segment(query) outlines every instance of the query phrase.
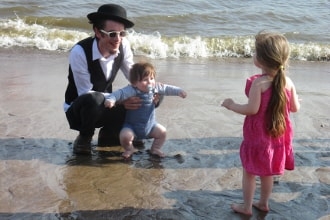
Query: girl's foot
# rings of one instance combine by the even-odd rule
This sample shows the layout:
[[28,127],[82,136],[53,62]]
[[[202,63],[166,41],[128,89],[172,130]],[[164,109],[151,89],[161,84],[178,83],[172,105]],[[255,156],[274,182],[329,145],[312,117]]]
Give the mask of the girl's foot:
[[131,155],[135,153],[137,150],[133,148],[132,149],[126,150],[125,151],[122,155],[125,159],[129,159],[127,158],[131,157]]
[[252,215],[252,209],[246,209],[244,206],[244,204],[232,204],[231,207],[234,212],[240,213],[246,215],[250,215],[248,216]]
[[264,205],[259,202],[255,202],[254,204],[253,202],[253,206],[259,210],[264,212],[268,212],[269,210],[269,209],[268,205]]
[[165,156],[165,154],[161,151],[157,149],[151,149],[150,152],[151,154],[156,155],[162,158],[166,157]]

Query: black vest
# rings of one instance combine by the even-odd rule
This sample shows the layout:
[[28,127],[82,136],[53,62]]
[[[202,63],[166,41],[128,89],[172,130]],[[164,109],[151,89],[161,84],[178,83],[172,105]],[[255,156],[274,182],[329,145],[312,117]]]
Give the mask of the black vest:
[[[85,53],[89,72],[91,76],[90,77],[91,82],[93,86],[92,90],[100,92],[107,92],[112,93],[112,84],[119,70],[123,60],[123,49],[121,44],[119,48],[120,52],[115,59],[112,68],[110,80],[106,80],[104,73],[100,65],[99,60],[94,60],[93,62],[92,55],[92,47],[94,39],[95,38],[89,37],[77,43],[82,47]],[[70,105],[78,96],[77,89],[74,80],[70,64],[69,66],[68,85],[65,94],[65,102]]]

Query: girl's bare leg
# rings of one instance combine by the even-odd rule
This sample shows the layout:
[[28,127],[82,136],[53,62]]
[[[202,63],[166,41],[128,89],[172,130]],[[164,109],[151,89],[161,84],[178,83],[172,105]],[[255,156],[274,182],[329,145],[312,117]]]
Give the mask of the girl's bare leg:
[[269,211],[269,207],[268,203],[270,196],[272,192],[273,186],[273,176],[262,176],[260,177],[261,183],[261,191],[260,200],[257,202],[253,203],[253,206],[262,211],[268,212]]
[[154,140],[151,147],[151,154],[154,154],[159,156],[160,157],[165,157],[165,154],[160,150],[164,143],[166,139],[166,128],[163,126],[159,124],[157,124],[152,130],[150,134],[149,133],[149,137],[154,138]]
[[242,204],[232,204],[231,208],[236,212],[241,213],[247,215],[252,215],[252,208],[253,198],[256,186],[255,179],[255,175],[249,174],[244,168],[243,170],[243,176],[242,181],[243,191],[243,195],[244,203]]
[[123,128],[120,133],[120,141],[121,145],[125,150],[125,152],[121,155],[125,158],[129,158],[136,150],[133,145],[134,136],[134,132],[131,129],[127,128]]

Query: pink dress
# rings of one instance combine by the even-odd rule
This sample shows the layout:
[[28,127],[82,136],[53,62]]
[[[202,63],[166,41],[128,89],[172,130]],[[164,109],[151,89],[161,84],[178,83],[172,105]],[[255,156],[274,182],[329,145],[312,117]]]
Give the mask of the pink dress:
[[[279,175],[283,174],[285,169],[290,170],[294,170],[294,158],[292,145],[293,131],[290,116],[290,99],[291,95],[290,91],[286,90],[287,103],[285,112],[286,130],[282,137],[274,138],[267,134],[264,117],[272,92],[271,87],[261,94],[261,102],[259,110],[255,115],[246,116],[244,121],[243,130],[243,140],[240,149],[240,156],[242,165],[247,172],[259,176]],[[248,96],[253,80],[263,75],[258,74],[247,79],[245,93]]]

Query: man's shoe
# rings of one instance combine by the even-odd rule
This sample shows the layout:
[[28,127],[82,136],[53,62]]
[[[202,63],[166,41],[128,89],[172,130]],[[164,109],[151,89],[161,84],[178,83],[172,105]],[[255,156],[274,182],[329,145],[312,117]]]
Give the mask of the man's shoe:
[[77,154],[81,154],[90,155],[91,153],[91,146],[92,136],[86,136],[78,135],[75,141],[74,142],[73,149],[73,153]]
[[119,134],[114,134],[114,132],[108,129],[101,128],[98,135],[98,146],[102,147],[109,146],[120,146]]

